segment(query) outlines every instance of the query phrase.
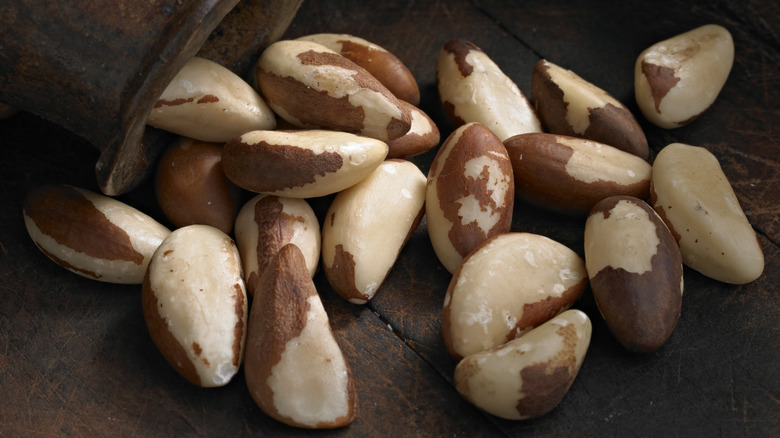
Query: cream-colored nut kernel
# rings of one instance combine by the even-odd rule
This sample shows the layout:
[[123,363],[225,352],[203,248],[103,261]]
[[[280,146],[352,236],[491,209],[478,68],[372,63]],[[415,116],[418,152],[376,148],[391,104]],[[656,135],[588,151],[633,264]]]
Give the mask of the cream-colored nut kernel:
[[186,138],[182,138],[168,149],[161,159],[157,169],[156,182],[156,194],[158,202],[165,216],[177,227],[198,224],[211,225],[226,233],[231,233],[238,208],[240,190],[227,179],[222,168],[222,146]]
[[376,78],[399,99],[415,106],[419,104],[420,98],[419,88],[413,75],[402,61],[383,47],[359,37],[347,34],[321,33],[301,37],[297,40],[311,41],[323,45],[347,58],[363,68]]
[[732,68],[734,57],[734,43],[731,35],[727,29],[719,25],[709,24],[697,28],[652,45],[640,54],[635,65],[635,97],[640,110],[649,121],[663,128],[671,129],[686,125],[697,118],[712,105],[726,82]]
[[452,357],[461,358],[503,344],[538,326],[572,305],[582,293],[588,281],[585,265],[582,259],[573,251],[559,242],[537,234],[512,232],[496,236],[488,240],[465,258],[454,273],[445,296],[442,314],[442,333],[445,344]]
[[142,287],[142,299],[145,321],[153,342],[172,367],[190,382],[202,387],[217,387],[225,385],[236,375],[242,362],[246,335],[248,306],[239,253],[233,240],[222,231],[207,225],[191,225],[174,230],[161,244],[150,262]]
[[510,231],[514,202],[514,186],[511,164],[505,148],[498,137],[483,125],[473,122],[457,128],[447,139],[439,150],[431,165],[427,180],[426,205],[426,218],[429,237],[439,260],[449,272],[453,272],[462,259],[481,243],[493,236]]
[[608,145],[580,138],[544,133],[519,135],[508,139],[504,143],[513,167],[516,194],[535,204],[554,210],[574,215],[586,215],[595,204],[604,198],[621,195],[632,196],[643,199],[648,197],[652,166],[641,158]]
[[227,142],[223,150],[223,168],[228,178],[238,186],[254,192],[288,197],[305,198],[324,196],[344,190],[365,178],[384,160],[388,152],[388,145],[380,140],[337,131],[319,130],[282,131],[250,131]]
[[411,128],[407,133],[396,139],[387,142],[389,150],[387,158],[391,159],[393,158],[404,159],[421,154],[430,150],[437,146],[440,140],[440,132],[438,128],[431,118],[424,112],[408,103],[401,101],[401,105],[407,107],[412,117]]
[[155,104],[147,119],[147,124],[165,130],[190,138],[208,142],[223,142],[245,131],[263,129],[275,129],[276,121],[273,111],[254,89],[237,75],[221,65],[203,58],[193,57],[176,75]]
[[304,428],[335,428],[345,426],[353,422],[357,414],[357,394],[349,365],[335,338],[327,315],[307,269],[303,255],[295,244],[288,244],[281,248],[264,272],[254,298],[251,310],[244,368],[247,387],[258,406],[268,415],[288,425]]
[[546,132],[584,138],[612,146],[647,160],[649,155],[649,149],[646,137],[640,125],[628,108],[604,90],[585,80],[573,72],[543,59],[538,61],[533,71],[531,82],[532,101]]
[[764,269],[764,256],[755,232],[744,213],[734,192],[716,157],[705,148],[674,142],[663,148],[654,161],[651,191],[651,203],[677,240],[684,264],[708,277],[727,283],[746,284],[760,277]]
[[643,201],[632,197],[618,196],[605,199],[594,206],[586,222],[584,236],[585,261],[593,294],[600,312],[619,342],[631,351],[648,352],[658,349],[670,338],[677,324],[681,311],[683,287],[683,271],[680,251],[671,233],[661,219],[649,205]]
[[26,199],[23,208],[23,215],[26,228],[33,241],[44,254],[61,266],[83,277],[111,283],[141,284],[151,257],[170,230],[149,216],[118,200],[87,190],[65,185],[47,185],[31,190]]
[[423,216],[426,193],[426,177],[414,163],[401,160],[389,160],[384,162],[366,179],[336,195],[325,217],[322,232],[322,258],[324,271],[330,284],[339,295],[355,304],[364,304],[374,296],[395,263],[400,252]]
[[490,129],[503,141],[511,136],[531,132],[542,132],[541,124],[531,104],[514,82],[508,77],[488,55],[475,45],[465,40],[454,39],[447,42],[439,52],[436,70],[437,85],[440,97],[445,110],[456,127],[470,122],[478,122]]
[[264,50],[257,64],[257,81],[259,89],[273,110],[282,118],[300,128],[317,128],[343,131],[387,141],[400,137],[410,129],[411,117],[391,92],[367,71],[345,57],[320,44],[308,41],[283,40],[275,43]]
[[549,321],[520,337],[495,348],[468,356],[457,365],[454,375],[456,388],[465,399],[486,412],[499,417],[512,420],[523,420],[539,417],[553,410],[562,400],[575,380],[589,347],[592,331],[591,321],[583,311],[572,309],[564,312]]
[[319,261],[321,245],[320,225],[313,210],[306,200],[297,198],[288,198],[260,194],[248,201],[241,209],[236,217],[235,230],[236,241],[241,257],[248,294],[253,296],[263,272],[271,260],[282,247],[289,243],[295,244],[303,252],[309,274],[313,277],[316,273]]

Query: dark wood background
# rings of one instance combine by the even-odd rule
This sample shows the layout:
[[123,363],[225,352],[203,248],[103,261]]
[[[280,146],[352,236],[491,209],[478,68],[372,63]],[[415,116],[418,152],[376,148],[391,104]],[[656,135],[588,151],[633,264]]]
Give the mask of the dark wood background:
[[[0,345],[0,436],[300,436],[780,436],[780,277],[778,270],[780,223],[778,128],[780,121],[780,5],[763,0],[661,1],[384,1],[305,1],[285,37],[318,32],[342,32],[364,37],[396,53],[415,74],[422,92],[421,107],[438,123],[443,139],[453,131],[439,103],[435,82],[435,64],[438,51],[449,38],[464,38],[480,46],[529,96],[532,67],[541,56],[573,71],[616,96],[638,115],[652,148],[651,160],[666,143],[682,142],[706,147],[717,156],[762,244],[767,264],[762,277],[750,284],[738,286],[717,282],[686,268],[682,315],[674,335],[659,351],[644,355],[628,353],[615,341],[602,320],[588,290],[574,306],[590,315],[594,328],[592,342],[579,375],[562,403],[545,417],[523,422],[505,421],[483,413],[459,397],[451,382],[455,362],[446,352],[440,334],[440,307],[450,276],[436,260],[423,221],[403,251],[394,269],[372,302],[360,307],[345,302],[331,290],[321,272],[315,279],[336,335],[351,365],[359,393],[359,418],[349,427],[333,431],[312,432],[286,427],[263,414],[250,398],[241,372],[227,387],[203,390],[184,381],[164,360],[151,341],[143,321],[139,286],[108,285],[79,277],[50,262],[29,240],[20,214],[24,196],[31,187],[48,182],[66,183],[97,190],[93,169],[98,150],[70,133],[25,111],[0,123]],[[692,125],[674,130],[662,130],[644,122],[633,99],[633,68],[637,55],[651,44],[706,23],[718,23],[731,30],[737,51],[731,75],[713,107]],[[582,255],[584,220],[550,213],[517,202],[512,229],[542,234],[564,243]],[[149,183],[119,198],[163,221]],[[412,160],[426,173],[435,150]],[[325,210],[329,198],[311,200],[318,212]]]

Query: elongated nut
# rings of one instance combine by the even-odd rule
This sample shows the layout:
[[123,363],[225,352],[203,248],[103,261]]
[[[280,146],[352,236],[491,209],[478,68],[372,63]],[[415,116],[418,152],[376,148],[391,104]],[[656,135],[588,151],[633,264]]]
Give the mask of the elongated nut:
[[324,196],[338,192],[355,184],[370,174],[385,158],[388,152],[387,144],[379,140],[343,132],[323,130],[304,130],[300,131],[252,131],[226,142],[223,151],[223,168],[228,178],[237,185],[250,191],[287,197],[306,198]]
[[608,145],[580,138],[543,133],[519,135],[504,141],[513,168],[516,193],[531,202],[549,209],[575,215],[586,215],[595,204],[604,198],[620,195],[632,196],[643,199],[648,197],[652,166],[643,159]]
[[202,387],[216,387],[226,385],[238,371],[243,359],[247,322],[248,305],[238,252],[233,240],[219,229],[206,225],[192,225],[174,230],[161,244],[150,262],[142,287],[142,301],[145,320],[152,340],[171,366],[190,382]]
[[627,349],[640,352],[649,352],[660,348],[671,336],[677,324],[681,311],[683,287],[683,267],[679,249],[671,233],[652,208],[643,201],[633,197],[618,196],[605,199],[594,206],[586,222],[584,237],[585,260],[592,291],[601,314],[616,337]]
[[385,141],[400,137],[410,129],[411,117],[391,92],[367,71],[345,57],[320,44],[307,41],[283,40],[275,43],[264,50],[257,64],[257,82],[263,96],[278,115],[294,125],[303,128],[318,128],[343,131],[370,137]]
[[401,160],[389,160],[384,162],[366,179],[336,195],[325,217],[322,232],[322,252],[323,268],[329,282],[337,293],[354,304],[364,304],[373,297],[390,271],[403,247],[423,216],[426,193],[426,177],[414,163]]
[[705,148],[674,142],[663,148],[654,161],[651,191],[651,203],[677,240],[684,264],[708,277],[727,283],[746,284],[760,277],[764,269],[764,255],[757,237],[716,157]]
[[437,257],[449,272],[453,272],[463,258],[488,238],[510,231],[514,202],[514,185],[511,166],[506,150],[498,137],[483,125],[475,122],[460,126],[449,136],[437,153],[428,173],[426,199],[426,217],[429,236]]
[[732,37],[727,29],[719,25],[709,24],[697,28],[652,45],[640,54],[635,63],[635,97],[640,110],[649,121],[663,128],[670,129],[686,125],[696,119],[712,105],[726,82],[732,68],[734,57],[734,45]]
[[411,128],[407,133],[396,139],[387,142],[389,150],[387,158],[406,159],[421,154],[430,150],[437,146],[440,140],[440,132],[438,128],[431,118],[423,111],[401,100],[401,105],[407,107],[412,117]]
[[297,40],[311,41],[323,45],[347,58],[363,68],[376,78],[399,99],[415,106],[419,105],[420,97],[419,87],[414,77],[405,64],[396,56],[381,46],[354,35],[329,33],[321,33],[301,37]]
[[457,365],[454,375],[456,388],[462,396],[479,408],[493,415],[510,420],[523,420],[539,417],[553,410],[562,400],[575,380],[589,347],[592,330],[590,319],[581,311],[573,309],[564,312],[549,321],[520,337],[495,348],[468,356]]
[[588,282],[584,261],[573,251],[559,242],[537,234],[512,232],[496,236],[486,241],[464,259],[454,273],[445,296],[442,314],[442,333],[445,344],[452,357],[461,358],[503,344],[538,326],[572,305],[580,296]]
[[226,178],[222,166],[222,145],[183,138],[177,142],[163,155],[158,166],[156,178],[156,194],[158,202],[164,214],[177,227],[198,224],[211,225],[226,233],[231,233],[238,208],[240,190]]
[[309,273],[313,278],[318,268],[321,245],[321,236],[319,222],[310,205],[304,199],[280,197],[260,194],[251,199],[242,207],[237,216],[235,226],[236,241],[241,257],[248,293],[253,296],[263,272],[271,260],[282,247],[289,243],[295,244],[304,255]]
[[33,241],[44,254],[56,263],[72,272],[84,277],[111,283],[141,284],[151,257],[170,230],[149,216],[118,200],[87,190],[66,185],[45,185],[32,190],[27,196],[23,209],[23,215],[26,228]]
[[542,132],[541,124],[531,104],[517,86],[479,47],[465,40],[454,39],[447,42],[439,52],[437,63],[437,85],[441,101],[452,122],[456,127],[471,122],[479,122],[491,130],[503,141],[511,136],[531,132]]
[[267,104],[253,88],[237,75],[221,65],[207,59],[193,57],[174,78],[157,101],[147,119],[147,124],[165,130],[190,138],[208,142],[223,142],[245,131],[263,129],[274,129],[276,125],[275,115]]
[[543,59],[538,61],[533,71],[531,82],[532,96],[534,106],[546,132],[584,138],[612,146],[647,160],[649,155],[649,149],[646,137],[640,125],[628,108],[604,90],[585,80],[573,72]]
[[345,426],[353,422],[357,414],[357,394],[349,365],[336,340],[317,292],[307,270],[304,258],[297,246],[289,244],[281,248],[264,272],[252,305],[244,368],[247,386],[255,402],[266,414],[288,425],[304,428],[335,428]]

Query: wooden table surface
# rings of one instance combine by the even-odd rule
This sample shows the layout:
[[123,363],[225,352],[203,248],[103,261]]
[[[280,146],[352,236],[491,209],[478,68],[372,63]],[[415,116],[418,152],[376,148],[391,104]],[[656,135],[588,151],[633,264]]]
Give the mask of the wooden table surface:
[[[29,188],[50,181],[98,190],[93,169],[98,150],[70,133],[25,111],[0,123],[0,368],[0,436],[332,436],[780,436],[780,277],[778,267],[780,235],[780,155],[777,142],[780,119],[780,5],[762,0],[662,1],[419,1],[308,1],[304,3],[286,34],[288,38],[316,32],[348,32],[384,46],[402,59],[416,76],[422,92],[421,108],[435,120],[445,139],[453,130],[441,107],[435,85],[435,64],[438,51],[450,38],[468,39],[483,49],[530,96],[531,70],[540,56],[572,70],[617,97],[638,115],[652,148],[651,161],[662,147],[676,141],[705,147],[717,156],[762,244],[767,265],[761,278],[740,287],[718,282],[686,268],[682,314],[675,332],[666,345],[651,354],[629,354],[612,337],[587,290],[574,306],[589,314],[594,328],[591,345],[577,379],[557,409],[540,418],[516,423],[487,415],[463,400],[452,386],[455,362],[446,352],[440,333],[440,310],[450,276],[436,260],[423,221],[406,246],[392,272],[371,303],[359,307],[345,302],[331,290],[321,272],[314,278],[337,338],[351,365],[359,394],[359,417],[350,427],[317,433],[288,427],[267,417],[252,401],[241,372],[224,388],[202,389],[189,384],[167,364],[148,336],[141,309],[140,286],[103,284],[76,276],[54,264],[35,247],[24,229],[20,207]],[[683,128],[668,131],[650,125],[639,115],[633,95],[633,68],[637,55],[651,44],[706,23],[718,23],[731,30],[737,51],[731,75],[714,105],[699,120]],[[539,233],[558,240],[582,255],[584,220],[542,211],[518,201],[515,206],[513,230]],[[119,198],[163,221],[149,183]],[[426,173],[436,151],[412,159]],[[316,211],[323,212],[329,199],[311,200]]]

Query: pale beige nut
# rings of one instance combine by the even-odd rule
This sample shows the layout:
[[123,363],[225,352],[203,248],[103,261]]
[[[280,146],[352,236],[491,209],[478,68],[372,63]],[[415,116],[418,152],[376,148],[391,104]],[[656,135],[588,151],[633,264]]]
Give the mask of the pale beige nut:
[[553,410],[563,399],[573,383],[583,362],[590,344],[592,329],[591,321],[584,312],[574,309],[564,312],[542,325],[520,337],[495,348],[468,356],[456,366],[454,377],[456,388],[463,397],[479,408],[493,415],[510,420],[523,420],[539,417]]
[[449,272],[453,272],[462,259],[488,238],[510,231],[514,202],[514,186],[511,164],[505,148],[498,137],[483,125],[473,122],[457,128],[444,142],[433,161],[427,177],[426,208],[426,218],[429,237],[439,260]]
[[546,132],[589,139],[612,146],[647,160],[649,155],[649,149],[646,137],[640,125],[629,109],[606,91],[587,81],[570,70],[565,69],[543,58],[536,63],[531,80],[531,92],[534,106]]
[[644,199],[648,197],[652,166],[641,158],[608,145],[576,137],[540,133],[514,136],[504,142],[513,167],[516,194],[535,204],[554,210],[575,215],[586,215],[597,202],[611,196],[625,195]]
[[264,272],[252,303],[244,369],[248,390],[258,406],[268,415],[288,425],[304,428],[338,428],[352,423],[356,417],[358,404],[354,380],[347,360],[338,344],[330,325],[328,317],[306,267],[304,257],[296,245],[288,244],[281,248]]
[[635,97],[640,110],[649,121],[663,128],[671,129],[686,125],[696,119],[712,105],[725,84],[732,68],[734,57],[734,43],[730,32],[720,25],[708,24],[659,42],[644,50],[638,57],[635,64]]
[[389,160],[384,162],[366,179],[336,195],[325,217],[322,232],[322,253],[323,269],[331,286],[342,297],[355,304],[363,304],[372,299],[394,265],[400,252],[423,216],[426,196],[426,177],[414,163],[401,160]]
[[424,112],[408,103],[401,101],[401,105],[407,107],[412,117],[411,128],[406,134],[394,140],[386,141],[389,149],[387,158],[391,158],[406,159],[426,152],[434,148],[439,144],[440,138],[440,132],[434,121]]
[[680,251],[671,233],[661,219],[649,205],[643,201],[633,197],[617,196],[604,199],[594,206],[587,219],[584,234],[585,261],[593,294],[600,312],[618,341],[630,351],[651,352],[665,344],[674,331],[681,313],[683,286],[683,269]]
[[23,215],[26,228],[32,240],[45,255],[61,266],[83,277],[111,283],[141,284],[148,265],[153,254],[170,230],[146,214],[116,199],[84,189],[66,185],[47,185],[30,190],[23,206]]
[[651,191],[651,204],[672,232],[680,248],[684,264],[708,277],[727,283],[742,284],[752,282],[761,276],[765,262],[760,243],[716,157],[705,148],[679,143],[672,143],[661,150],[654,161]]
[[191,383],[203,387],[220,387],[231,381],[238,371],[243,359],[247,325],[248,304],[238,251],[232,239],[220,230],[207,225],[192,225],[174,230],[161,244],[150,262],[142,287],[142,299],[145,321],[153,342],[172,367]]
[[273,44],[263,51],[256,68],[257,84],[266,101],[280,117],[300,128],[317,128],[343,131],[387,141],[400,137],[410,129],[411,117],[391,92],[367,71],[345,57],[320,44],[308,41],[282,40]]
[[241,257],[248,294],[253,296],[263,272],[271,260],[282,247],[290,243],[295,244],[304,255],[310,276],[314,276],[318,269],[321,245],[321,235],[319,222],[312,208],[305,199],[280,197],[260,194],[249,200],[241,209],[236,217],[235,228],[236,241]]
[[388,151],[387,144],[379,140],[338,131],[320,130],[278,131],[252,131],[235,138],[225,144],[223,151],[223,168],[228,178],[238,186],[254,192],[288,197],[305,198],[324,196],[341,191],[357,183],[370,174],[386,158]]
[[160,160],[156,176],[156,196],[163,213],[174,226],[179,227],[196,224],[211,225],[226,233],[231,233],[238,208],[240,190],[226,178],[222,166],[222,145],[208,143],[186,138],[182,138],[170,147]]
[[376,78],[399,99],[416,106],[420,100],[420,94],[418,85],[413,75],[406,65],[396,56],[383,47],[359,37],[347,34],[321,33],[296,38],[300,40],[309,41],[321,44],[352,61],[363,68]]
[[251,86],[234,73],[219,64],[203,58],[193,57],[177,74],[154,105],[147,118],[147,124],[165,130],[190,138],[208,142],[223,142],[245,131],[263,129],[274,129],[276,125],[275,115],[269,106]]
[[454,39],[447,42],[440,51],[437,59],[436,76],[439,95],[445,110],[456,127],[471,122],[478,122],[490,129],[503,141],[511,136],[531,132],[542,132],[541,124],[530,102],[516,85],[485,52],[471,42],[458,39]]
[[538,326],[572,305],[582,293],[588,282],[588,278],[584,262],[576,253],[561,243],[537,234],[512,232],[493,237],[481,245],[463,260],[454,274],[446,293],[442,313],[442,333],[445,344],[452,357],[461,358],[503,344]]

